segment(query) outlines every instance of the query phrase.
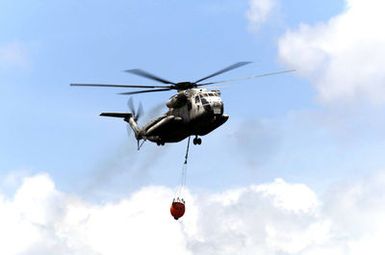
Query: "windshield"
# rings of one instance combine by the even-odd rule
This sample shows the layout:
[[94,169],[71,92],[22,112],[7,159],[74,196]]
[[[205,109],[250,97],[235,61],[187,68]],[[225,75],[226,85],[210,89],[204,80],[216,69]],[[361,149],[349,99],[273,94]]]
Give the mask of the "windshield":
[[201,96],[200,94],[200,99],[203,105],[208,104],[209,104],[208,100],[204,97],[204,94],[202,94]]

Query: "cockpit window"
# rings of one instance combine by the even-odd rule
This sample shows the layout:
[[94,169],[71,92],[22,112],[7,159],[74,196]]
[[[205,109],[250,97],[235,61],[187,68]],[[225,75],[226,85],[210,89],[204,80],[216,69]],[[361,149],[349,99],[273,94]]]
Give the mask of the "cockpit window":
[[205,105],[209,104],[209,103],[205,97],[201,97],[202,106],[203,105]]
[[199,96],[196,96],[195,99],[195,103],[199,103],[200,101]]

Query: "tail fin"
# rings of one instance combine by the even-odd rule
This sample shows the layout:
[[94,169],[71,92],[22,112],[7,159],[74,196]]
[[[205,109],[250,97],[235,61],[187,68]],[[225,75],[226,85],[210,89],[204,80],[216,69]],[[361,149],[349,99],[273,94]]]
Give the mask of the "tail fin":
[[100,116],[111,117],[121,118],[128,123],[134,132],[135,134],[136,139],[138,140],[142,139],[140,132],[140,129],[137,124],[133,115],[134,114],[128,113],[101,113]]

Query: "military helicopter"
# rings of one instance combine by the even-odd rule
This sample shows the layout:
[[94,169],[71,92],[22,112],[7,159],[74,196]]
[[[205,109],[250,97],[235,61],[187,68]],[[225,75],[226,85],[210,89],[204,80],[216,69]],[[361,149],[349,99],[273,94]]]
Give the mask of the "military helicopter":
[[234,80],[229,80],[213,82],[203,82],[210,78],[251,63],[252,62],[238,62],[193,82],[173,82],[159,77],[146,71],[139,69],[125,70],[127,72],[167,85],[129,85],[107,84],[95,84],[75,83],[69,84],[72,86],[95,87],[134,88],[145,89],[137,91],[118,93],[122,95],[130,95],[175,90],[178,92],[172,96],[166,104],[168,111],[162,115],[154,119],[142,127],[138,126],[137,121],[143,111],[141,105],[136,112],[130,99],[129,104],[131,112],[124,113],[112,112],[102,112],[100,116],[121,118],[130,125],[135,134],[138,151],[145,141],[150,141],[160,145],[167,143],[176,143],[190,136],[196,136],[193,140],[193,145],[200,145],[202,142],[201,136],[205,136],[222,125],[228,120],[229,116],[224,113],[224,104],[221,98],[221,94],[220,90],[203,88],[204,86],[233,81],[249,79],[295,71],[289,70],[262,74]]

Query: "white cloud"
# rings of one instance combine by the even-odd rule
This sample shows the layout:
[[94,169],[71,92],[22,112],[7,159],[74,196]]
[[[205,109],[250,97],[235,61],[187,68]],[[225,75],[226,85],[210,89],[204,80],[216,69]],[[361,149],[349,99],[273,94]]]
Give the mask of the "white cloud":
[[272,12],[276,6],[277,5],[276,0],[250,0],[249,3],[249,8],[247,11],[246,15],[250,23],[253,30],[258,30],[262,24],[266,22],[270,16]]
[[5,69],[17,67],[20,68],[24,68],[28,66],[29,64],[27,49],[22,43],[15,41],[16,42],[12,42],[5,44],[0,45],[0,69]]
[[385,102],[385,74],[384,70],[385,62],[385,35],[382,31],[382,25],[385,21],[385,16],[382,12],[385,8],[385,2],[380,0],[346,0],[346,7],[343,12],[326,22],[313,25],[302,24],[296,29],[288,32],[279,40],[279,54],[282,61],[288,65],[297,69],[300,74],[310,79],[315,86],[319,94],[319,98],[324,102],[330,103],[341,102],[352,102],[356,100],[367,100],[375,104]]
[[303,184],[292,184],[279,179],[269,183],[224,191],[223,193],[192,195],[186,193],[187,208],[186,215],[179,221],[175,221],[169,214],[169,207],[174,191],[165,187],[145,187],[126,198],[116,202],[99,204],[87,202],[72,195],[58,191],[49,176],[43,174],[24,179],[12,198],[8,198],[0,194],[0,237],[2,241],[0,248],[0,254],[17,255],[73,254],[77,255],[163,254],[299,254],[307,255],[326,254],[379,254],[385,249],[383,239],[385,232],[385,199],[382,195],[385,191],[385,174],[353,185],[341,185],[329,192],[322,202],[310,188]]

